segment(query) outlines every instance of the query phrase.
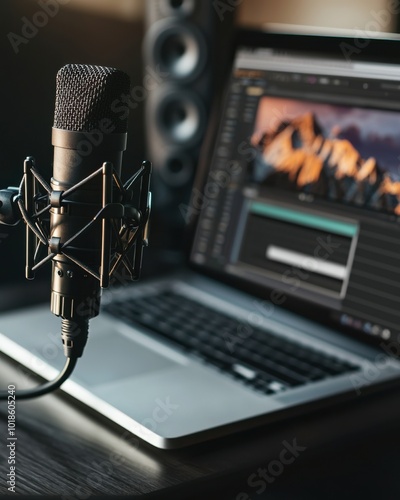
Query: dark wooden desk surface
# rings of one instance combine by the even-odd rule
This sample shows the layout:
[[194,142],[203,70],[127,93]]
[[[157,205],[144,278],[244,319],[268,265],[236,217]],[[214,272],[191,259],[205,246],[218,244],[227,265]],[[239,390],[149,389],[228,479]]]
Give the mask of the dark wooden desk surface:
[[[54,495],[58,498],[93,498],[100,495],[127,495],[131,498],[144,498],[189,499],[194,498],[243,499],[314,499],[363,498],[398,499],[400,495],[399,467],[400,463],[400,390],[393,390],[362,398],[308,415],[208,443],[177,451],[158,450],[131,435],[88,413],[73,401],[58,394],[53,394],[29,401],[22,401],[17,404],[16,493],[28,495]],[[6,403],[0,403],[0,496],[6,493],[6,475],[8,471],[6,444]],[[0,386],[4,387],[11,383],[32,384],[17,366],[0,356]],[[276,464],[285,441],[292,444],[294,439],[303,449],[291,464],[280,466]],[[262,479],[250,486],[248,481],[253,473],[253,482],[260,469],[267,468],[274,462],[277,474],[271,484]]]

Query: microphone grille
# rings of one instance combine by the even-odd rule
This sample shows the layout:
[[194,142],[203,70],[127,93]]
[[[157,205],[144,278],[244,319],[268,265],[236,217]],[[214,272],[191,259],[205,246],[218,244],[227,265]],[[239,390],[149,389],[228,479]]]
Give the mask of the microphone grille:
[[[118,106],[118,102],[124,94],[129,94],[130,86],[130,80],[128,75],[122,71],[113,68],[91,65],[67,64],[58,71],[56,79],[56,95],[54,121],[53,127],[66,130],[81,132],[88,132],[102,128],[101,123],[109,123],[106,127],[114,133],[123,133],[127,131],[127,107]],[[101,122],[105,119],[112,121]]]

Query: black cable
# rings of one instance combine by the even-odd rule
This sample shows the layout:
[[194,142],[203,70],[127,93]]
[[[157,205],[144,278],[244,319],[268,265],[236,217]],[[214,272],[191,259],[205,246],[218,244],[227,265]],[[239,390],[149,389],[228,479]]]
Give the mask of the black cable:
[[[15,398],[17,401],[21,399],[27,399],[40,396],[48,393],[60,387],[69,377],[73,371],[75,367],[77,360],[76,356],[73,358],[69,358],[68,357],[63,369],[55,379],[47,382],[35,388],[15,391]],[[8,400],[9,392],[1,391],[0,394],[0,400]]]

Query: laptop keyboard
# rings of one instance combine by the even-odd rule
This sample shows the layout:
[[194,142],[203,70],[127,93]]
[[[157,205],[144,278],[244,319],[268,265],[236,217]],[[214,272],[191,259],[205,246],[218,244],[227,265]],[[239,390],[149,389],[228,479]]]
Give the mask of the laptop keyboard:
[[204,362],[213,366],[259,391],[265,394],[275,394],[287,389],[341,375],[359,369],[356,365],[280,336],[224,314],[170,290],[166,290],[153,295],[121,301],[112,302],[104,307],[107,312],[128,323],[140,325],[158,333],[165,338],[179,345],[181,349]]

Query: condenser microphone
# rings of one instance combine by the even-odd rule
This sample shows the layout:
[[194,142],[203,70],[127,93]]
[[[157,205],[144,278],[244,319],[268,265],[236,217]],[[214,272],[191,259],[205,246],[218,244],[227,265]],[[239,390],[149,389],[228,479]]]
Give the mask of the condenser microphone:
[[[129,91],[129,77],[118,69],[89,65],[70,64],[60,69],[56,79],[56,97],[52,141],[54,148],[53,176],[49,185],[40,174],[32,157],[25,158],[23,177],[19,186],[0,190],[0,224],[12,226],[23,220],[26,226],[26,278],[33,279],[36,271],[50,261],[52,261],[51,311],[62,319],[61,334],[67,364],[55,379],[35,388],[17,391],[18,399],[26,399],[48,393],[57,388],[70,376],[86,344],[89,328],[89,320],[99,314],[101,289],[108,287],[110,279],[123,267],[133,281],[139,279],[142,261],[143,246],[147,246],[148,225],[151,203],[150,181],[151,173],[151,162],[143,161],[140,168],[124,183],[120,178],[122,156],[127,143],[127,109],[115,106]],[[9,399],[9,391],[0,391],[0,401]],[[47,248],[47,256],[41,257],[42,249]]]
[[[98,315],[100,304],[100,280],[89,271],[94,268],[101,274],[99,267],[101,242],[101,223],[85,229],[102,208],[103,178],[98,175],[86,182],[82,182],[105,163],[112,166],[115,172],[120,176],[122,156],[127,140],[127,113],[117,115],[113,110],[113,102],[129,92],[130,83],[128,75],[118,69],[89,65],[69,64],[60,69],[56,78],[56,95],[52,142],[54,149],[53,175],[51,180],[49,252],[55,254],[52,261],[51,311],[62,319],[62,337],[65,355],[81,356],[87,337],[89,320]],[[110,247],[104,251],[110,256]]]

